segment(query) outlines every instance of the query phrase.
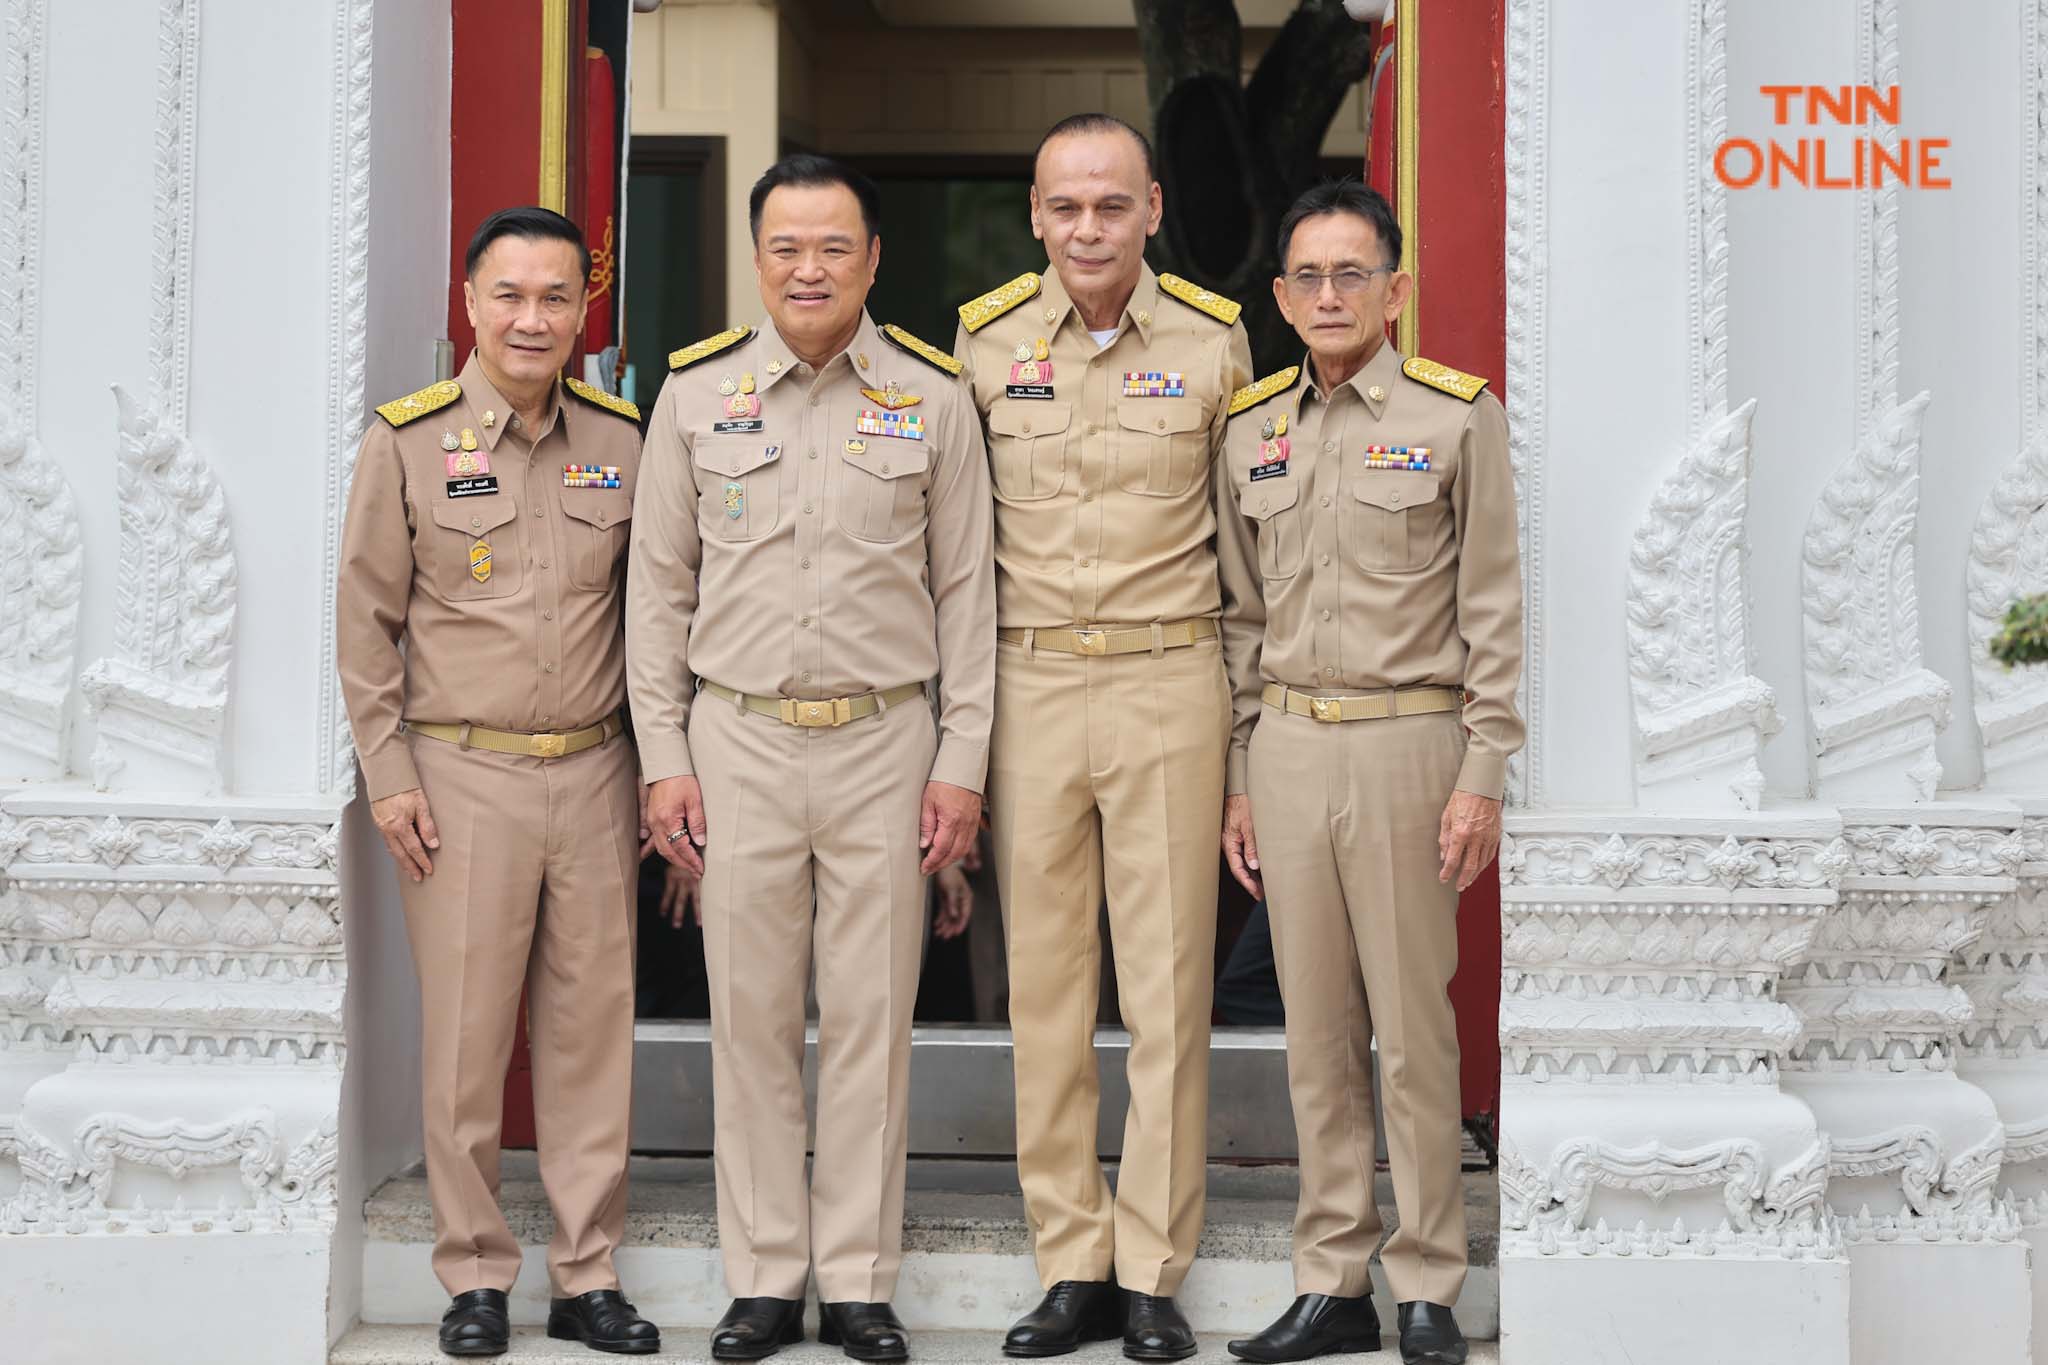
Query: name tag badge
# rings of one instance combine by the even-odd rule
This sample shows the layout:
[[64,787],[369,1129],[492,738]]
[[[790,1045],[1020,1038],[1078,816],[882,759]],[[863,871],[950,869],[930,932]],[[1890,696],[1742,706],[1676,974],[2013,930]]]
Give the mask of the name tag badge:
[[448,480],[446,486],[446,496],[452,499],[480,495],[495,494],[500,490],[496,476],[481,476]]
[[1014,399],[1051,399],[1055,396],[1053,386],[1049,384],[1008,384],[1005,389],[1005,396]]
[[716,434],[758,433],[764,430],[764,420],[759,418],[715,421],[710,429]]
[[1250,480],[1254,482],[1275,477],[1287,477],[1289,470],[1288,461],[1284,459],[1273,462],[1262,464],[1253,468],[1250,473]]

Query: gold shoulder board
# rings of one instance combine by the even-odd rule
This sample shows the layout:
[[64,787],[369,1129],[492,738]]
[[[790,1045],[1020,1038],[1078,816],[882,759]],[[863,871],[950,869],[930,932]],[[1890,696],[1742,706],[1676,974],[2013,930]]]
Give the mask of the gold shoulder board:
[[753,336],[753,328],[743,326],[730,329],[670,353],[668,360],[670,372],[679,371],[743,342]]
[[894,324],[887,324],[880,329],[888,341],[952,376],[960,376],[964,367],[955,358],[923,341]]
[[1274,396],[1292,387],[1299,376],[1300,366],[1292,366],[1258,380],[1234,392],[1228,406],[1228,414],[1233,416]]
[[1421,357],[1411,357],[1403,363],[1403,373],[1412,379],[1468,402],[1473,401],[1489,382],[1486,378],[1469,374]]
[[637,405],[623,398],[614,395],[574,377],[565,377],[565,385],[572,394],[595,406],[637,422],[641,415]]
[[394,427],[399,427],[442,408],[456,401],[461,395],[459,384],[453,380],[443,380],[406,396],[378,406],[375,411]]
[[1241,312],[1241,305],[1172,274],[1163,274],[1158,277],[1159,286],[1170,295],[1228,325],[1236,323]]
[[1035,295],[1040,288],[1041,280],[1037,273],[1027,272],[1002,286],[959,307],[958,312],[964,327],[971,334],[1012,308]]

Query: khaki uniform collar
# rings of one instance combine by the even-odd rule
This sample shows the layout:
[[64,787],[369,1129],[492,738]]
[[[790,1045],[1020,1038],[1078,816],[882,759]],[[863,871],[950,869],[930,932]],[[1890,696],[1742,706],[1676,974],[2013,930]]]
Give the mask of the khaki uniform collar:
[[[494,453],[500,438],[510,427],[515,410],[489,380],[477,352],[473,352],[457,378],[468,415],[465,425],[474,431],[483,449]],[[551,390],[548,406],[550,416],[543,420],[541,432],[526,434],[536,443],[558,421],[566,423],[568,407],[563,400],[562,385],[558,376]]]
[[[1350,388],[1376,419],[1382,417],[1388,401],[1402,378],[1403,357],[1391,342],[1383,340],[1365,365],[1337,388]],[[1334,395],[1322,393],[1315,376],[1312,356],[1305,355],[1302,363],[1305,385],[1325,403],[1330,402]]]
[[[800,362],[777,330],[772,317],[764,317],[758,326],[760,372],[756,376],[757,389],[763,393],[797,368]],[[863,386],[874,386],[873,378],[884,353],[884,342],[870,315],[863,308],[857,328],[842,354],[846,357],[848,366]],[[836,354],[820,368],[820,375],[837,359]]]
[[[1118,322],[1119,336],[1127,322],[1137,330],[1142,344],[1149,346],[1155,326],[1160,293],[1157,276],[1148,264],[1141,264],[1141,274]],[[1041,299],[1037,320],[1046,325],[1048,338],[1056,334],[1070,314],[1086,330],[1056,270],[1049,262],[1042,278]]]

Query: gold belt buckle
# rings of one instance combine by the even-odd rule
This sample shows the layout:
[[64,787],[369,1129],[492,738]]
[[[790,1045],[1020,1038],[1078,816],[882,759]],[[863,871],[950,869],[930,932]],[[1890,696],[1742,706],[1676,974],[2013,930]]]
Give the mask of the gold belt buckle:
[[1098,656],[1107,654],[1108,643],[1106,631],[1097,629],[1076,629],[1074,633],[1077,643],[1078,654]]
[[529,751],[531,756],[542,758],[557,758],[564,755],[566,748],[566,737],[560,734],[550,733],[530,735]]
[[846,704],[844,700],[812,701],[802,701],[783,699],[781,705],[782,719],[788,723],[804,728],[830,727],[841,723],[837,715],[838,708]]
[[1337,723],[1343,720],[1341,705],[1342,698],[1317,696],[1309,698],[1311,716],[1315,721],[1327,723]]

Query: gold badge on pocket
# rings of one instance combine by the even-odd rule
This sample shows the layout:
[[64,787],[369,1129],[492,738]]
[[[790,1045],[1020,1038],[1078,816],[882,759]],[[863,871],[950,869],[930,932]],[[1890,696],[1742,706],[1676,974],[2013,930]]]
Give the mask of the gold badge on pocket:
[[470,552],[470,572],[473,579],[479,583],[486,583],[491,575],[492,552],[488,542],[480,540],[474,543]]

